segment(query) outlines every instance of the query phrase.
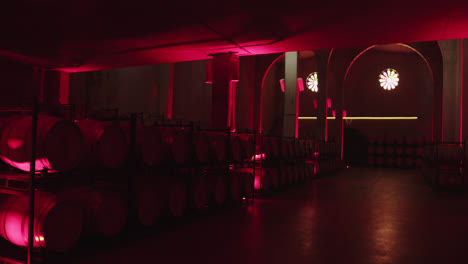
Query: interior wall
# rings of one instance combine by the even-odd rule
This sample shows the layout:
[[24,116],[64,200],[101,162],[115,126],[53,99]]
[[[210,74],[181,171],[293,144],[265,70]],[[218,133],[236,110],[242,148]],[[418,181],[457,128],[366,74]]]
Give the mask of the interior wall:
[[35,96],[39,96],[39,83],[37,79],[39,77],[38,72],[33,67],[6,60],[0,60],[0,75],[2,95],[0,98],[0,106],[20,106],[24,102],[26,98],[31,98]]
[[[381,121],[367,120],[356,120],[346,123],[345,127],[355,128],[367,136],[380,136],[390,135],[395,136],[414,135],[423,135],[430,140],[432,129],[432,105],[433,83],[431,73],[423,59],[417,54],[409,50],[405,52],[393,52],[371,49],[358,58],[350,69],[345,84],[345,108],[348,116],[417,116],[418,120]],[[399,85],[393,90],[387,91],[380,87],[378,79],[380,72],[387,68],[394,68],[400,75]]]
[[209,127],[211,106],[211,86],[205,83],[205,61],[175,63],[173,69],[173,83],[169,79],[171,70],[169,65],[155,65],[108,70],[77,73],[70,74],[70,103],[76,105],[78,117],[83,119],[85,112],[94,109],[107,109],[118,108],[122,116],[131,112],[144,112],[144,122],[150,125],[153,121],[168,117],[168,108],[171,103],[168,96],[169,86],[173,85],[172,114],[172,120],[184,122],[193,121],[198,123],[203,127]]

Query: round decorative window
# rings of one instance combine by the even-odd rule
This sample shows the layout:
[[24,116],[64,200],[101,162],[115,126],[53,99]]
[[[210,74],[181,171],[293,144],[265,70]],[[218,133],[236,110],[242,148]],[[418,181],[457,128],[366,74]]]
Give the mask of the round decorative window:
[[307,86],[307,88],[313,92],[318,92],[318,83],[317,72],[314,72],[309,74],[306,80]]
[[399,75],[397,71],[393,69],[389,68],[385,70],[384,70],[380,73],[379,78],[380,85],[383,89],[387,90],[391,90],[395,89],[396,86],[398,86],[399,80]]

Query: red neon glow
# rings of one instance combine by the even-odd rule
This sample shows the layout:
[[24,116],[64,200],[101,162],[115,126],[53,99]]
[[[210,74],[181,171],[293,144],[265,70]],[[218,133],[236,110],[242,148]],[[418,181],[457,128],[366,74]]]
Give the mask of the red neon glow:
[[9,148],[13,149],[17,149],[23,146],[23,140],[21,139],[17,139],[12,138],[8,139],[7,143]]
[[253,156],[252,157],[250,160],[251,161],[255,160],[254,159],[256,160],[265,159],[265,153],[261,153],[263,154],[257,154]]
[[327,108],[331,108],[332,106],[330,97],[329,99],[328,97],[326,102],[327,104]]
[[285,79],[283,78],[279,80],[280,86],[281,88],[281,90],[284,94],[285,90],[285,85],[284,81],[285,83]]
[[[29,161],[23,162],[15,162],[7,158],[8,157],[1,156],[1,159],[7,164],[24,171],[29,172],[30,170],[30,163]],[[47,158],[39,158],[41,159],[36,159],[35,164],[35,169],[36,171],[40,171],[44,169],[48,169],[48,171],[52,172],[56,172],[53,170],[51,170],[52,167],[49,162]]]
[[332,110],[332,116],[335,117],[336,117],[335,112],[335,110]]
[[297,78],[297,88],[300,92],[304,91],[304,83],[302,78]]
[[317,104],[317,100],[315,98],[313,101],[314,107],[314,109],[317,109],[318,108]]
[[260,190],[260,184],[261,186],[260,182],[261,183],[260,175],[256,175],[254,179],[254,186],[255,190]]
[[343,117],[347,117],[347,111],[345,110],[343,110]]

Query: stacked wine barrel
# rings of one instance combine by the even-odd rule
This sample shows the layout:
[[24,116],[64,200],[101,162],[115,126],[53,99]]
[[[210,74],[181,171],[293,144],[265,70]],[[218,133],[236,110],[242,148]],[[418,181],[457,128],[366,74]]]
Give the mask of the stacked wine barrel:
[[437,190],[441,189],[446,190],[463,190],[464,186],[465,162],[465,144],[462,142],[442,142],[437,144],[431,144],[427,145],[423,148],[422,155],[423,165],[421,169],[423,176],[429,184],[431,184],[433,188]]
[[379,136],[375,137],[368,137],[367,141],[368,145],[367,147],[368,151],[368,166],[390,167],[407,168],[421,167],[423,164],[423,152],[424,146],[428,143],[423,136],[416,136],[418,137],[408,136],[405,137],[401,136],[396,137],[390,136]]
[[316,145],[316,151],[318,154],[318,158],[315,164],[314,172],[316,176],[326,175],[337,171],[341,166],[339,162],[338,152],[336,143],[332,142],[316,142],[315,147]]

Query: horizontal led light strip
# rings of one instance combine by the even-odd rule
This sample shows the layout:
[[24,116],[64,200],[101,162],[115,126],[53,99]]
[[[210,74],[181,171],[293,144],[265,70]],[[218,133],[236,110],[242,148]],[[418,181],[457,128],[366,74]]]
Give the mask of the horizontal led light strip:
[[[417,117],[343,117],[344,120],[416,120],[419,118]],[[315,120],[318,118],[316,117],[298,117],[298,119],[303,120]],[[337,119],[334,117],[327,117],[327,119]]]

